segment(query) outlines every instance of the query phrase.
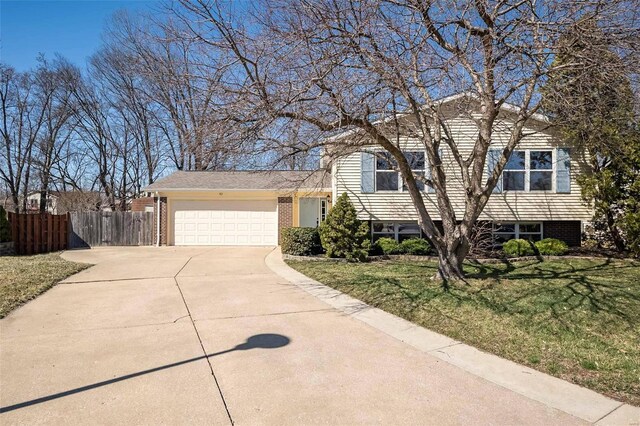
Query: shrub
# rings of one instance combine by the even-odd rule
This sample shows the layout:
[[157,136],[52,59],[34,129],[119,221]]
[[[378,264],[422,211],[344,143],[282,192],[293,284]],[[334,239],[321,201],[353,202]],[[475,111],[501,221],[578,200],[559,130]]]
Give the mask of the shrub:
[[355,208],[345,192],[336,201],[334,206],[329,212],[325,220],[320,226],[319,231],[322,245],[325,250],[328,257],[343,257],[349,260],[358,260],[362,261],[366,259],[370,245],[368,224],[357,219],[357,214]]
[[11,241],[11,233],[10,226],[5,209],[0,205],[0,243],[5,242]]
[[402,252],[400,245],[395,239],[387,237],[382,237],[377,240],[374,245],[379,248],[379,251],[386,255],[395,254],[401,254]]
[[411,238],[405,240],[400,243],[400,248],[402,252],[407,254],[414,255],[428,255],[431,249],[429,242],[427,240],[420,238]]
[[282,229],[281,240],[281,248],[283,253],[292,255],[307,256],[322,253],[322,248],[319,233],[317,228],[303,227],[290,227]]
[[534,246],[532,242],[522,239],[512,239],[503,244],[502,250],[507,257],[512,257],[529,256],[535,254]]
[[557,239],[551,238],[547,238],[542,240],[535,243],[535,246],[540,255],[549,255],[558,256],[566,254],[568,250],[567,244],[563,241]]
[[371,244],[368,252],[369,256],[379,256],[384,254],[383,250],[382,249],[377,243],[372,243],[374,244]]
[[629,251],[633,256],[640,257],[640,212],[634,213],[629,212],[623,217],[621,221],[621,226],[625,234],[626,244]]

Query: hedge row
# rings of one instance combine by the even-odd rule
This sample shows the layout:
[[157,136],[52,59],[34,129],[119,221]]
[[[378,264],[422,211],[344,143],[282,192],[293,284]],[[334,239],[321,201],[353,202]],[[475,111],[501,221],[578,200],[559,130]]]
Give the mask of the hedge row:
[[[318,228],[285,228],[282,232],[282,239],[281,244],[283,253],[298,256],[311,256],[324,253]],[[561,256],[567,253],[568,247],[564,241],[550,238],[536,242],[520,239],[508,240],[501,249],[506,257],[517,257],[539,255]],[[369,254],[374,255],[398,255],[402,254],[415,255],[425,255],[432,254],[431,247],[427,240],[416,238],[407,239],[399,243],[395,239],[385,237],[377,240],[371,247]]]

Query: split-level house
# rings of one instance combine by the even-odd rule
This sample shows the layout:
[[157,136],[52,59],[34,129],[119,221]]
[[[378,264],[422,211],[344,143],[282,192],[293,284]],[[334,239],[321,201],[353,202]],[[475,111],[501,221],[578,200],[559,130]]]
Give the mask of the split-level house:
[[[386,158],[380,148],[361,142],[350,144],[350,138],[360,137],[351,131],[332,137],[330,147],[323,158],[323,168],[312,171],[231,171],[193,172],[179,171],[145,188],[155,198],[158,236],[161,244],[178,245],[277,245],[281,228],[292,226],[316,226],[323,220],[333,201],[342,193],[347,193],[357,210],[360,219],[369,222],[372,240],[385,236],[399,240],[421,236],[416,210],[391,159]],[[592,218],[592,211],[582,202],[576,177],[588,170],[582,153],[565,145],[543,116],[536,115],[526,123],[525,136],[512,155],[480,219],[493,232],[496,243],[515,238],[537,240],[550,237],[562,239],[572,246],[579,245],[584,224]],[[464,102],[466,110],[461,110],[458,96],[442,102],[447,125],[463,156],[471,152],[477,132],[473,117],[473,103]],[[447,147],[442,147],[441,156],[447,176],[447,190],[460,217],[463,210],[463,185],[457,177],[459,172]],[[512,110],[504,105],[487,160],[486,180],[508,138]],[[416,175],[431,173],[419,140],[406,136],[398,140]],[[439,217],[434,192],[428,185],[422,185],[422,196],[431,215],[437,221]]]

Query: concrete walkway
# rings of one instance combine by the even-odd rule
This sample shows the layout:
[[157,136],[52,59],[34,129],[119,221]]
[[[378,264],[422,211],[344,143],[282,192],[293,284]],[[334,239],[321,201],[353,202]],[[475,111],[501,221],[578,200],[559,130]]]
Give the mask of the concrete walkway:
[[104,248],[64,253],[66,259],[97,264],[60,284],[0,321],[0,402],[0,424],[178,424],[512,424],[580,424],[586,421],[482,378],[390,335],[328,304],[272,271],[265,262],[272,248],[139,248]]

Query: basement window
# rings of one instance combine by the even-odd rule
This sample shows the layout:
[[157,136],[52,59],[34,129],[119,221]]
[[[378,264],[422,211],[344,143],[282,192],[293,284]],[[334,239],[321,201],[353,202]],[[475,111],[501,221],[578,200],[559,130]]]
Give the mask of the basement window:
[[374,242],[378,239],[384,237],[392,238],[399,242],[411,238],[421,238],[421,231],[417,222],[372,222],[372,239]]
[[540,241],[543,235],[542,228],[542,223],[539,222],[535,223],[493,223],[493,237],[495,245],[501,245],[505,242],[512,239],[523,239],[531,241]]

